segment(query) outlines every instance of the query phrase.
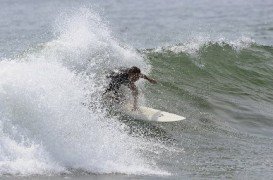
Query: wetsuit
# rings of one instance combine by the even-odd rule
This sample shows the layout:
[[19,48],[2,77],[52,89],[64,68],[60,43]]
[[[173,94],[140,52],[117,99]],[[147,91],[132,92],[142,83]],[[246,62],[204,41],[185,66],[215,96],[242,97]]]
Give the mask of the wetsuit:
[[109,75],[107,77],[111,79],[107,89],[106,89],[105,93],[110,91],[114,93],[117,97],[119,94],[119,92],[118,92],[122,84],[123,85],[128,86],[130,82],[129,78],[128,71],[127,69],[121,69],[123,70],[119,70],[119,72],[113,72]]

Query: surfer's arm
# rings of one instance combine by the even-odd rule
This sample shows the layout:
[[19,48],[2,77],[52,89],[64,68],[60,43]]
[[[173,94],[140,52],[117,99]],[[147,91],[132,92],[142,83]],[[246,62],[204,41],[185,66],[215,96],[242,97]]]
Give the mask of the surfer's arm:
[[134,100],[133,106],[133,110],[136,110],[137,108],[138,93],[138,90],[135,84],[134,83],[130,83],[129,86],[130,90],[131,89]]
[[150,83],[155,84],[157,83],[157,81],[151,78],[150,78],[143,74],[142,73],[140,77],[144,79],[149,81]]

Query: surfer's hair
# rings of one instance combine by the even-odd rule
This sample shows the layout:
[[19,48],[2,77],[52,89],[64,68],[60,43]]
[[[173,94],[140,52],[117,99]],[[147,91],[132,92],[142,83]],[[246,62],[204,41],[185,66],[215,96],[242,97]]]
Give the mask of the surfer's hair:
[[129,75],[130,74],[137,74],[141,73],[141,71],[138,67],[134,66],[132,67],[128,70]]

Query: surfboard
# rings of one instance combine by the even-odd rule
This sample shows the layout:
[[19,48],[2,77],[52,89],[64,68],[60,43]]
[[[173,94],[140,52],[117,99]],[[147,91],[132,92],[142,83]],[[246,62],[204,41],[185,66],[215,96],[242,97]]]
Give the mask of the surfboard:
[[176,114],[175,114],[163,111],[157,109],[149,108],[151,107],[140,106],[138,110],[132,110],[132,105],[128,105],[124,107],[124,109],[123,113],[134,118],[135,119],[147,121],[162,122],[170,122],[181,121],[187,118],[184,117]]

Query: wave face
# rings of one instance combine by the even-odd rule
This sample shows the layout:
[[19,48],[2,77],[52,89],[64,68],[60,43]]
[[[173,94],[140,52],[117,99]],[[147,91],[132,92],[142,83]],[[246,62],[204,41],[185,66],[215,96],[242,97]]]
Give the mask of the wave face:
[[210,113],[217,114],[220,118],[235,124],[239,128],[249,128],[249,130],[260,134],[264,134],[268,133],[272,135],[270,128],[268,126],[272,127],[273,123],[273,115],[272,111],[273,103],[272,95],[273,85],[273,68],[273,47],[256,44],[253,40],[245,37],[233,42],[229,42],[223,39],[215,40],[202,39],[198,38],[187,43],[179,45],[146,50],[144,51],[153,66],[157,67],[153,74],[162,80],[162,91],[169,87],[172,99],[182,100],[177,103],[177,109],[185,103],[192,109],[198,108],[199,111],[209,111]]
[[178,142],[179,146],[184,148],[184,153],[178,152],[166,155],[172,168],[171,172],[177,173],[180,177],[184,177],[187,173],[198,179],[206,177],[210,179],[229,178],[245,179],[272,176],[272,157],[273,143],[272,139],[273,115],[273,90],[273,47],[261,45],[248,38],[244,37],[233,42],[222,39],[214,40],[203,38],[197,38],[182,44],[154,49],[143,50],[152,66],[151,76],[157,77],[160,82],[160,86],[146,86],[146,97],[150,106],[186,116],[186,121],[171,125],[163,125]]
[[[115,173],[138,174],[165,174],[153,165],[153,161],[148,161],[139,151],[152,148],[152,143],[148,144],[146,139],[129,136],[125,131],[126,126],[115,118],[105,117],[105,109],[101,108],[99,95],[105,83],[102,76],[107,70],[121,66],[129,66],[136,65],[148,72],[150,67],[141,56],[129,47],[120,44],[111,34],[109,29],[97,14],[83,7],[80,11],[63,13],[56,21],[54,28],[55,38],[51,41],[40,45],[27,51],[15,59],[4,59],[0,61],[0,175],[11,175],[60,174],[81,171],[89,173]],[[94,108],[90,110],[81,104],[88,102]]]

